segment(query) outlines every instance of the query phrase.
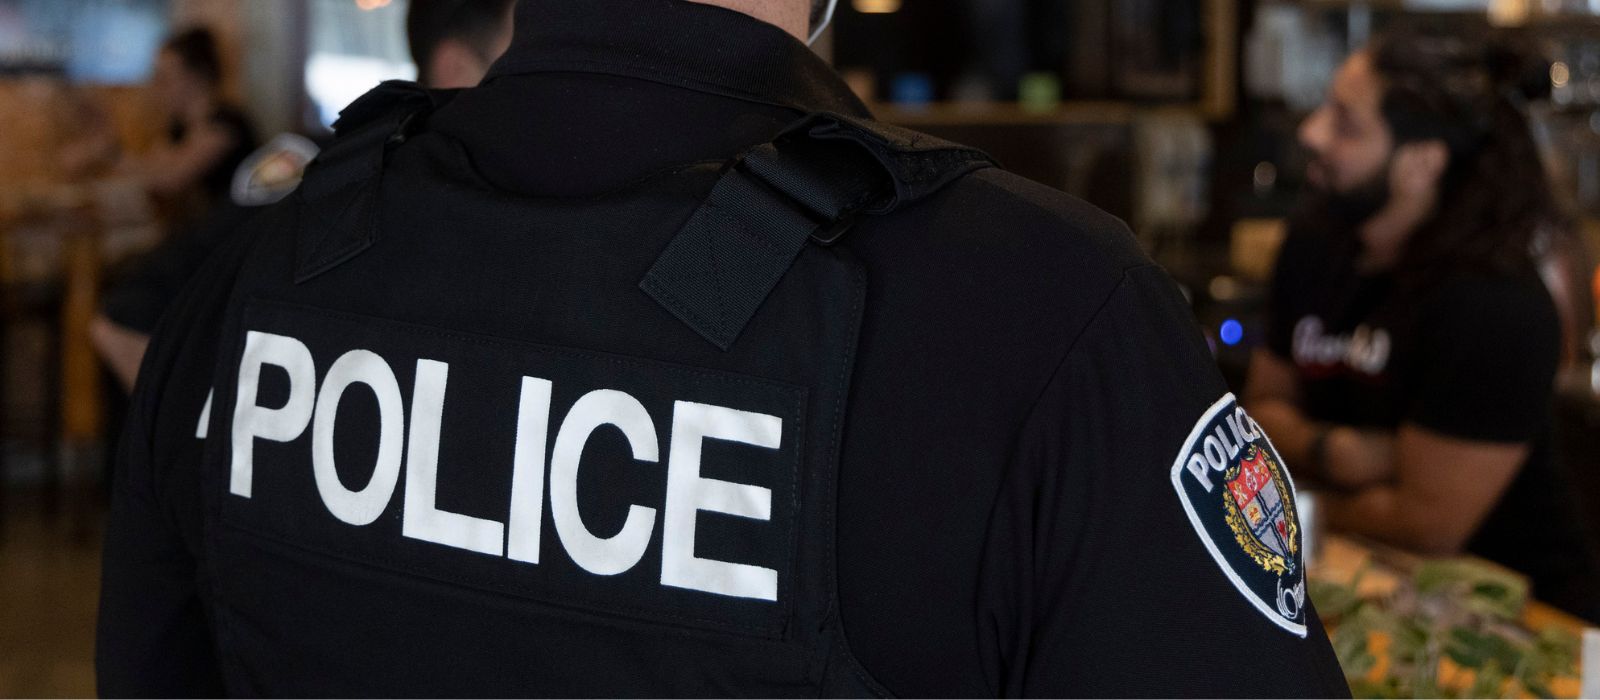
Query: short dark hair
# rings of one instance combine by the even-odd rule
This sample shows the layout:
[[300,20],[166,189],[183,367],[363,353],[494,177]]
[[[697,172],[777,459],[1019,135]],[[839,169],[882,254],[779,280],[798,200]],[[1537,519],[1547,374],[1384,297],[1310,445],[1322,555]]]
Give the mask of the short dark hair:
[[177,57],[185,69],[198,76],[211,86],[218,86],[222,81],[222,64],[215,36],[209,29],[202,27],[191,27],[167,38],[162,45],[163,50],[170,51]]
[[412,56],[420,75],[425,71],[439,45],[449,39],[460,40],[488,59],[489,44],[503,28],[511,5],[516,0],[411,0],[406,21],[408,42]]

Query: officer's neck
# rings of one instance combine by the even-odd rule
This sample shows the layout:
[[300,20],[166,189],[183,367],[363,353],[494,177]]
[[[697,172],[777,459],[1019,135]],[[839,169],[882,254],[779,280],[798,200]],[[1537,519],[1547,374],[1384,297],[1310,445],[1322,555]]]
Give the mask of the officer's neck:
[[809,19],[809,4],[803,0],[690,0],[704,4],[713,5],[742,13],[776,26],[803,41],[807,38]]

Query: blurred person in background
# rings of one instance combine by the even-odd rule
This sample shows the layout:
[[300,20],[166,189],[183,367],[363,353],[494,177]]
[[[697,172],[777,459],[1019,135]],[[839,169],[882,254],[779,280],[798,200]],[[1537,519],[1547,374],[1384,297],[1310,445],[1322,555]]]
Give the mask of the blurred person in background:
[[[125,389],[130,387],[156,321],[189,272],[197,268],[210,244],[205,235],[216,219],[232,221],[236,214],[228,198],[235,170],[260,145],[247,115],[222,99],[223,63],[214,35],[207,29],[195,26],[166,39],[157,56],[150,88],[166,119],[166,139],[145,155],[125,159],[118,168],[139,180],[164,215],[172,232],[158,248],[113,270],[101,313],[89,324],[93,346]],[[80,172],[91,167],[91,146],[79,144],[69,148],[67,156]],[[85,143],[110,136],[105,132],[86,138]]]
[[255,131],[246,114],[223,98],[223,63],[214,34],[208,29],[194,26],[165,39],[157,55],[149,90],[165,124],[165,136],[150,152],[138,155],[121,154],[116,132],[102,111],[94,110],[79,117],[87,133],[63,149],[59,159],[63,169],[71,175],[86,176],[113,162],[120,173],[136,178],[162,208],[165,215],[180,222],[197,218],[213,203],[227,194],[235,168],[259,145]]
[[174,35],[163,44],[155,65],[152,89],[166,111],[168,139],[132,166],[152,195],[165,199],[203,198],[200,209],[227,195],[236,167],[259,145],[253,126],[242,111],[222,98],[223,66],[215,37],[206,28],[191,28]]
[[1572,496],[1552,458],[1552,390],[1561,351],[1561,325],[1554,301],[1539,277],[1536,252],[1567,231],[1530,133],[1526,105],[1549,95],[1549,63],[1500,39],[1486,45],[1455,38],[1397,34],[1377,41],[1348,59],[1336,76],[1326,101],[1300,128],[1300,140],[1310,153],[1310,191],[1292,220],[1273,278],[1267,347],[1254,353],[1245,401],[1298,474],[1328,489],[1326,510],[1331,527],[1428,554],[1472,552],[1530,576],[1537,597],[1593,621],[1600,621],[1600,567]]
[[82,100],[74,117],[83,135],[63,147],[57,157],[60,168],[71,177],[86,178],[109,172],[136,179],[176,228],[194,222],[227,194],[235,168],[260,145],[254,127],[243,111],[223,98],[223,63],[214,34],[204,27],[192,27],[165,39],[156,57],[148,93],[164,123],[164,135],[148,153],[134,154],[123,152],[116,129],[103,109]]
[[[91,339],[125,392],[131,390],[152,331],[169,304],[219,241],[244,223],[257,207],[225,197],[241,161],[251,164],[259,160],[229,155],[226,171],[207,171],[203,178],[206,194],[217,198],[217,209],[187,232],[176,236],[126,270],[121,280],[108,291],[99,316],[91,324]],[[421,83],[432,88],[449,89],[474,87],[511,42],[514,0],[411,0],[407,18],[408,41]],[[188,104],[183,113],[207,114],[207,104],[216,104],[214,88],[220,64],[211,41],[190,30],[169,41],[158,66],[156,84],[171,104]],[[182,161],[213,150],[228,139],[226,124],[243,125],[240,134],[249,134],[247,122],[240,115],[183,129],[183,134],[196,134],[190,146],[173,145],[160,158]],[[216,114],[238,114],[235,110],[223,109]]]

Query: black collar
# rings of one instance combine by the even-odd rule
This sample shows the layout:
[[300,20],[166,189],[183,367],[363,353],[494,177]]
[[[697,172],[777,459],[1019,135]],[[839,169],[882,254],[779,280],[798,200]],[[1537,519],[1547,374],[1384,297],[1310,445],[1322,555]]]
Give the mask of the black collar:
[[732,10],[683,0],[520,0],[516,9],[515,37],[509,50],[491,69],[485,83],[502,76],[544,72],[590,72],[630,77],[808,112],[824,110],[869,117],[868,110],[826,63],[801,42],[777,27]]

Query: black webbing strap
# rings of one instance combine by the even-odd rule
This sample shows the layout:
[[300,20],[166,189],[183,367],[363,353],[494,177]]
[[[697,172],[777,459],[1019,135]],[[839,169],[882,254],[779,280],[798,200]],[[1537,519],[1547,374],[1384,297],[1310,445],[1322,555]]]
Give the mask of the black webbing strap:
[[787,128],[776,140],[750,149],[725,170],[707,198],[668,245],[639,286],[666,309],[723,351],[730,347],[809,241],[826,246],[839,239],[859,215],[881,215],[932,193],[962,175],[994,163],[982,152],[905,130],[829,113],[816,113]]
[[301,224],[297,233],[295,283],[303,283],[359,255],[378,239],[381,178],[387,152],[417,130],[428,114],[445,103],[456,93],[449,91],[430,91],[407,81],[386,81],[344,109],[335,125],[336,138],[310,165],[296,194],[301,210]]

